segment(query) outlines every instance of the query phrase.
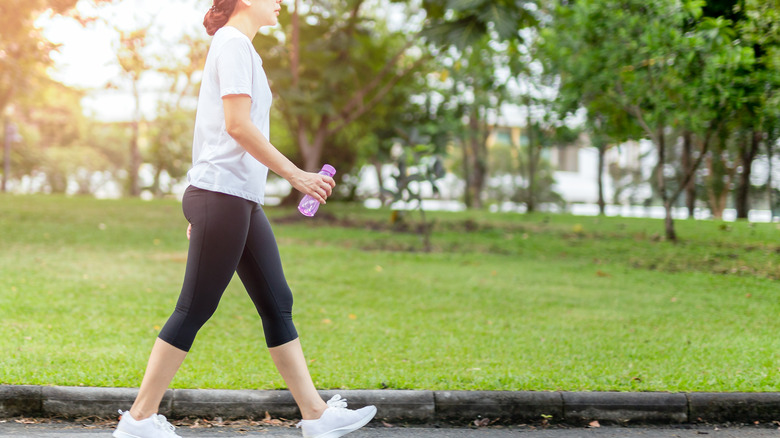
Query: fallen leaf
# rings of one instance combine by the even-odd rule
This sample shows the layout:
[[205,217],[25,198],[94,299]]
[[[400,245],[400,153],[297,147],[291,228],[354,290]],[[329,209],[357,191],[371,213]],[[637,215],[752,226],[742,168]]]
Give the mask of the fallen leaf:
[[332,322],[331,320],[326,318],[327,319],[323,319],[322,322],[324,324],[331,324]]
[[374,268],[376,272],[382,272],[383,270],[383,268],[381,266],[377,265],[376,264],[375,268]]
[[395,427],[393,425],[384,421],[382,421],[382,425],[387,428],[390,428]]
[[484,427],[489,425],[490,421],[488,418],[483,418],[474,421],[475,426],[480,427]]
[[593,421],[589,423],[589,427],[594,428],[598,428],[600,427],[600,423],[599,422],[594,420],[595,421]]
[[599,277],[611,277],[611,275],[600,270],[597,270],[596,275]]
[[348,318],[352,320],[356,320],[357,318],[358,317],[354,314],[350,314],[349,313]]

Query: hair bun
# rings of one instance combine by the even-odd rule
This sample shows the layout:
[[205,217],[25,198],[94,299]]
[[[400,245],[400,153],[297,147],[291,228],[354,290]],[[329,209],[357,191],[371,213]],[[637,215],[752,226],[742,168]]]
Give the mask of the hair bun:
[[205,15],[203,23],[208,35],[212,36],[227,23],[235,8],[237,0],[214,0],[214,3]]

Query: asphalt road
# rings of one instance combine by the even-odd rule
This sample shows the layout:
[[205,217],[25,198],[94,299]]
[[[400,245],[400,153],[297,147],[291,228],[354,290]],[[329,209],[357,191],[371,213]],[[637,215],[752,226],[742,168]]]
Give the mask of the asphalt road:
[[[736,427],[698,426],[567,428],[555,426],[547,428],[517,427],[459,428],[401,427],[368,427],[347,436],[351,438],[398,438],[402,437],[441,438],[575,438],[699,438],[707,437],[720,438],[780,438],[780,431],[775,425]],[[100,436],[109,437],[114,428],[109,425],[79,424],[73,423],[21,424],[13,420],[0,421],[0,438],[40,437],[45,438],[94,438]],[[231,426],[227,427],[196,428],[180,427],[176,430],[182,437],[215,438],[260,437],[283,438],[301,438],[301,432],[297,428],[273,426]]]

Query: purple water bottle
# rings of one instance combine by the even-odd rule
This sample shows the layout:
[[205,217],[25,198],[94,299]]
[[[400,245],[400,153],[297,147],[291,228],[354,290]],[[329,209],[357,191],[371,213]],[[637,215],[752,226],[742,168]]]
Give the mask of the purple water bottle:
[[[313,217],[317,211],[320,205],[318,201],[309,195],[305,195],[299,204],[298,209],[302,214],[308,217]],[[334,176],[336,172],[335,168],[330,165],[324,164],[319,174],[320,174],[332,177]]]

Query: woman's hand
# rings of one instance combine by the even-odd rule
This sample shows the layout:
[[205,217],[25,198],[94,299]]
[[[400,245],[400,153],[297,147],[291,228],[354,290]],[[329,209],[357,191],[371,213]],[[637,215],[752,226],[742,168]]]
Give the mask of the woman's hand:
[[326,199],[330,196],[335,185],[335,181],[331,177],[317,173],[299,171],[289,178],[288,180],[295,189],[305,194],[309,195],[322,204],[326,204]]
[[191,222],[188,226],[186,233],[187,239],[190,240],[191,236],[192,225]]

